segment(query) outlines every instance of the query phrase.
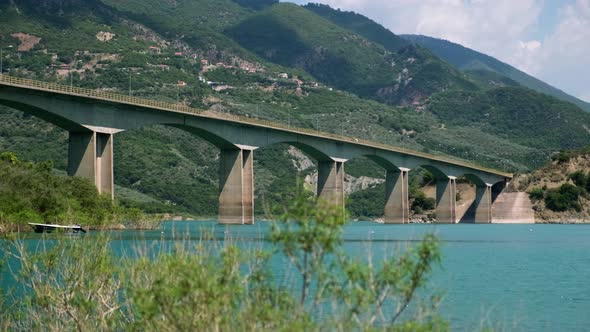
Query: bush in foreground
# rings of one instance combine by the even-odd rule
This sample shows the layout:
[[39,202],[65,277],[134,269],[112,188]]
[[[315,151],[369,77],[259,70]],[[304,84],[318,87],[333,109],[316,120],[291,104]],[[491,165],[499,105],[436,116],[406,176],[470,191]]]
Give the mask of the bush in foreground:
[[[383,328],[397,331],[446,330],[448,326],[434,315],[419,320],[407,309],[414,298],[417,290],[424,285],[432,268],[440,259],[437,238],[429,235],[415,247],[379,262],[354,259],[344,254],[342,247],[342,229],[345,217],[340,209],[299,196],[271,230],[271,249],[244,249],[228,241],[220,242],[203,233],[199,241],[172,241],[176,247],[154,254],[142,249],[138,258],[115,257],[109,247],[109,240],[103,237],[43,242],[46,248],[32,252],[22,241],[5,241],[8,261],[17,259],[21,265],[17,279],[22,295],[0,311],[0,319],[9,330],[144,330],[148,331],[291,330],[370,330]],[[296,271],[294,277],[284,281],[271,270],[270,262],[277,253],[288,259],[290,271]]]

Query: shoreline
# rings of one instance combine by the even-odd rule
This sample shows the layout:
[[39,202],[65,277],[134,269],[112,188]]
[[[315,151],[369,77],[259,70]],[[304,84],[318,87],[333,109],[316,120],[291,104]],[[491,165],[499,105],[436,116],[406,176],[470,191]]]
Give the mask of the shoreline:
[[[128,224],[130,225],[120,224],[97,226],[88,226],[86,229],[83,225],[81,226],[87,230],[96,231],[123,231],[127,230],[142,231],[156,230],[160,227],[162,223],[183,221],[190,222],[204,222],[214,220],[216,219],[212,217],[201,217],[193,219],[183,218],[164,219],[156,224],[158,225],[151,225],[149,226]],[[4,225],[0,225],[0,234],[25,233],[33,233],[34,229],[29,225],[10,224],[10,225],[2,224]],[[542,220],[535,221],[534,224],[541,225],[545,224],[560,225],[590,225],[590,220],[582,219],[574,219],[570,220],[556,220],[552,221]],[[384,225],[383,218],[355,218],[348,221],[351,222],[371,222]],[[420,219],[411,219],[408,224],[436,224],[436,221],[424,221]],[[490,223],[497,225],[520,225],[526,223]],[[267,222],[271,221],[269,218],[259,218],[258,221]],[[403,225],[401,224],[390,224],[393,225]],[[478,224],[482,226],[487,224]]]

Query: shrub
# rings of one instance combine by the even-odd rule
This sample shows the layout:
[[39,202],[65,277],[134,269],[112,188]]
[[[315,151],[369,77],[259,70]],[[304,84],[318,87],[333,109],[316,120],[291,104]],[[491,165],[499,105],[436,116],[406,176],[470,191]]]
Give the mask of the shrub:
[[553,211],[561,212],[571,210],[581,211],[581,206],[579,202],[579,197],[582,192],[580,188],[568,183],[562,185],[559,189],[555,190],[550,190],[547,194],[545,198],[545,203],[548,208]]
[[575,185],[581,188],[585,188],[587,184],[587,178],[586,174],[582,171],[577,171],[575,172],[568,175],[568,176],[572,181]]
[[552,156],[552,160],[555,161],[557,161],[559,164],[564,163],[569,161],[572,157],[571,153],[566,151],[561,151],[557,154]]
[[528,194],[529,194],[529,198],[532,200],[540,200],[544,198],[545,197],[545,193],[544,189],[537,187],[535,187],[531,189]]
[[420,191],[416,195],[413,202],[412,203],[411,209],[415,211],[417,213],[421,213],[422,211],[429,210],[433,210],[435,207],[435,200],[436,199],[427,197],[424,193]]

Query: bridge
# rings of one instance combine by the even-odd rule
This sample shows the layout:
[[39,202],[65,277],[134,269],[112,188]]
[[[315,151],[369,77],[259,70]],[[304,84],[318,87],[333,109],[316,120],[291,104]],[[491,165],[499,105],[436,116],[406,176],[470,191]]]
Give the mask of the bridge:
[[386,170],[384,218],[386,223],[409,223],[408,172],[419,167],[429,170],[436,178],[436,218],[439,223],[459,223],[456,212],[456,178],[465,177],[476,186],[476,198],[462,222],[491,223],[493,201],[512,177],[510,174],[451,159],[373,142],[255,119],[224,114],[215,114],[182,105],[118,94],[20,78],[0,74],[0,104],[28,113],[69,131],[68,175],[84,177],[94,182],[99,192],[114,196],[113,157],[114,134],[127,130],[156,125],[172,126],[202,138],[220,149],[219,222],[230,224],[252,224],[254,220],[254,172],[253,168],[254,150],[274,144],[284,143],[298,148],[317,161],[318,171],[317,196],[344,209],[344,165],[348,160],[363,156],[372,160]]

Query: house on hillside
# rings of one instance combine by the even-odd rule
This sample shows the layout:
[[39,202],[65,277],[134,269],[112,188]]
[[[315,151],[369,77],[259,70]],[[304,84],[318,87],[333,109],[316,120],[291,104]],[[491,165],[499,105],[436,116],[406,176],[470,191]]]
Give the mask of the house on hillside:
[[149,46],[148,51],[155,54],[159,54],[161,53],[161,49],[159,47],[155,46]]
[[289,77],[287,73],[280,73],[278,76],[279,78],[288,79]]
[[219,92],[229,89],[233,88],[232,87],[228,85],[215,85],[217,86],[212,86],[212,89],[217,92]]
[[188,84],[184,81],[180,80],[177,82],[177,86],[182,87],[186,86]]

